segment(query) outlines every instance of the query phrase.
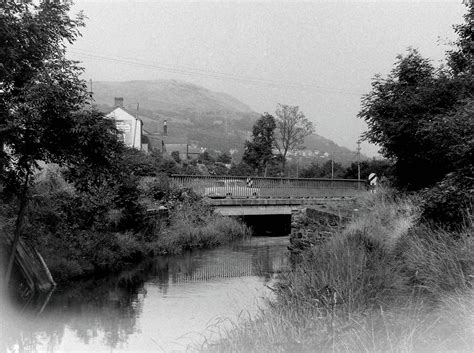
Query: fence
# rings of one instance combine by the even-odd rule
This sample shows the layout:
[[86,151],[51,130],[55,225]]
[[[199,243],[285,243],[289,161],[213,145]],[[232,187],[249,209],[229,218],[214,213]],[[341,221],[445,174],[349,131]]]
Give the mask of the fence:
[[286,198],[337,197],[354,196],[367,189],[365,181],[354,179],[312,179],[290,178],[247,177],[225,176],[206,176],[184,175],[171,175],[171,181],[174,186],[189,187],[199,194],[210,197],[230,197],[234,198],[245,197],[274,198]]

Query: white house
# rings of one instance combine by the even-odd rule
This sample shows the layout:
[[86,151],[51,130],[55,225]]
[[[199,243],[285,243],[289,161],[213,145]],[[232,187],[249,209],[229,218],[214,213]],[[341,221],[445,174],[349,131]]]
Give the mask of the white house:
[[139,150],[143,150],[147,151],[147,145],[145,144],[142,145],[142,130],[143,122],[133,113],[123,107],[123,98],[119,97],[116,97],[114,107],[112,111],[105,116],[115,120],[116,128],[122,134],[118,136],[124,143],[124,144],[128,146]]

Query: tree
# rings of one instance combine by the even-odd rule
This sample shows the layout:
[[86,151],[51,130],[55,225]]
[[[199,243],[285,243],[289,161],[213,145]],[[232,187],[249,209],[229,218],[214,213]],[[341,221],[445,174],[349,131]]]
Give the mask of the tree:
[[242,161],[241,163],[237,164],[232,164],[230,170],[228,171],[228,175],[239,176],[247,176],[252,175],[253,171],[252,167]]
[[254,169],[260,175],[266,173],[268,164],[273,157],[274,133],[276,126],[275,118],[271,115],[265,112],[255,123],[252,130],[252,141],[246,141],[245,145],[245,149],[243,157],[243,161]]
[[304,113],[300,111],[298,106],[291,106],[278,104],[276,112],[276,119],[277,131],[275,135],[274,144],[282,158],[282,173],[285,174],[286,164],[286,157],[289,152],[295,150],[303,144],[305,137],[311,135],[314,131],[314,125],[305,117]]
[[82,70],[76,63],[65,58],[66,43],[72,43],[79,34],[78,30],[83,24],[83,17],[80,13],[74,20],[68,16],[71,4],[67,2],[12,2],[3,2],[0,17],[0,40],[2,47],[0,54],[0,139],[0,182],[5,186],[3,192],[19,201],[19,209],[16,221],[11,255],[8,263],[6,282],[8,284],[20,235],[28,199],[28,191],[35,171],[39,168],[38,161],[57,163],[61,165],[74,165],[84,169],[91,168],[99,170],[107,167],[109,161],[121,153],[122,145],[117,142],[116,131],[113,122],[103,118],[103,115],[90,109],[84,109],[89,98],[85,83],[78,78]]
[[466,74],[474,74],[474,3],[471,1],[466,3],[468,9],[467,13],[464,15],[465,23],[453,27],[458,36],[458,40],[454,43],[455,48],[447,52],[448,64],[455,76]]
[[223,153],[219,155],[216,160],[218,162],[226,164],[230,164],[232,161],[232,159],[230,155],[226,153]]
[[180,163],[181,161],[181,160],[180,156],[179,151],[173,151],[172,153],[171,151],[171,156],[176,163]]
[[359,162],[361,163],[354,162],[346,169],[344,173],[343,178],[354,179],[358,179],[359,165],[360,167],[360,174],[361,180],[367,181],[369,174],[373,172],[379,177],[382,177],[390,179],[392,171],[391,172],[392,164],[390,161],[384,159],[382,160],[372,159],[374,160],[366,160]]
[[321,168],[318,163],[312,162],[310,165],[302,169],[302,170],[300,173],[300,177],[303,178],[319,178],[321,174]]
[[407,56],[398,56],[398,61],[386,80],[377,75],[372,85],[372,91],[363,98],[361,111],[358,116],[366,121],[369,128],[364,137],[371,142],[379,145],[384,156],[394,161],[394,172],[398,185],[414,190],[431,186],[442,179],[446,174],[456,169],[457,158],[452,158],[453,149],[464,150],[472,137],[472,119],[465,119],[462,114],[457,117],[455,112],[464,106],[474,90],[474,81],[472,77],[460,79],[452,76],[447,72],[441,69],[436,70],[427,59],[423,58],[415,49],[409,49]]
[[423,190],[423,215],[441,225],[449,227],[459,227],[472,213],[472,201],[474,197],[474,180],[472,176],[474,172],[474,118],[474,3],[466,2],[468,12],[464,17],[466,23],[454,27],[458,37],[453,50],[447,52],[447,67],[434,68],[428,60],[422,57],[416,50],[410,49],[406,56],[399,56],[394,68],[386,79],[376,76],[372,85],[372,91],[363,98],[361,111],[358,116],[366,120],[369,129],[365,134],[366,139],[381,146],[381,152],[394,162],[393,169],[395,180],[400,187],[412,190]]
[[342,178],[344,171],[344,169],[341,164],[328,160],[321,167],[321,169],[319,177],[322,178]]

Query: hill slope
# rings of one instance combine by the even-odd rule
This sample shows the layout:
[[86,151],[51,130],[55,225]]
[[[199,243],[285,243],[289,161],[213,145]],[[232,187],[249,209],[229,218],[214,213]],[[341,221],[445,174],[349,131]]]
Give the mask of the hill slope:
[[97,104],[113,104],[115,97],[124,97],[126,105],[136,106],[138,101],[141,109],[159,112],[184,115],[210,113],[228,113],[232,117],[239,113],[252,113],[252,110],[246,105],[229,95],[222,93],[214,92],[202,87],[192,84],[174,80],[157,80],[155,81],[98,82],[94,82],[94,98]]
[[[162,129],[162,123],[166,119],[168,123],[168,135],[180,141],[184,140],[197,145],[221,152],[227,152],[232,149],[237,150],[237,159],[243,152],[244,141],[250,137],[250,133],[253,125],[260,115],[234,97],[223,93],[214,92],[202,87],[192,84],[175,80],[158,80],[154,81],[94,82],[94,100],[100,109],[106,110],[113,106],[115,97],[124,97],[124,106],[131,110],[136,110],[139,102],[138,112],[144,123],[144,129],[149,133],[160,133]],[[338,162],[346,164],[355,159],[355,152],[339,146],[330,140],[318,135],[311,135],[306,139],[305,144],[306,149],[320,152],[311,159],[323,163],[332,157]]]

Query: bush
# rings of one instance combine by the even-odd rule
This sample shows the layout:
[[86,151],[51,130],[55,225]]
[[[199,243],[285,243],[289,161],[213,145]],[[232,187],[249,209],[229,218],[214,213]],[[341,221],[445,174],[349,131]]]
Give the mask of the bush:
[[449,229],[460,229],[465,227],[473,213],[472,209],[474,194],[474,185],[473,178],[466,173],[450,173],[439,183],[435,187],[425,190],[422,194],[424,199],[423,206],[423,216],[426,220],[431,221],[442,227]]
[[155,243],[155,248],[158,253],[179,253],[187,249],[209,247],[213,247],[227,243],[234,240],[250,236],[250,232],[249,228],[237,220],[229,217],[224,217],[214,214],[213,209],[201,201],[195,202],[188,202],[181,203],[173,209],[169,227],[162,232]]

